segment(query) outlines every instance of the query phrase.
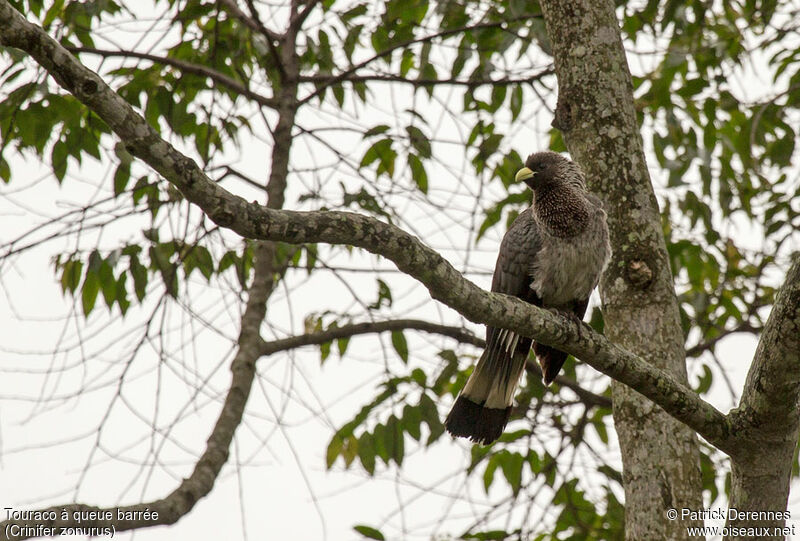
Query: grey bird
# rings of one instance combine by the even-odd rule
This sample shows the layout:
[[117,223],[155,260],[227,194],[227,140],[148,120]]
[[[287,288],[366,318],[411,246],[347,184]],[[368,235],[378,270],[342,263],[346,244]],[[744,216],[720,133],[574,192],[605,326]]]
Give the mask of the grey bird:
[[[583,173],[577,164],[554,152],[538,152],[528,157],[523,168],[516,173],[516,180],[525,182],[533,192],[532,205],[518,216],[502,240],[492,280],[491,291],[515,296],[534,305],[559,311],[572,318],[583,319],[592,292],[597,285],[611,253],[606,217],[600,199],[586,191]],[[445,428],[454,436],[466,437],[477,443],[488,444],[500,437],[509,419],[514,395],[531,347],[542,369],[544,383],[548,385],[555,379],[567,357],[566,353],[510,331],[487,326],[486,347],[475,368],[445,421]]]

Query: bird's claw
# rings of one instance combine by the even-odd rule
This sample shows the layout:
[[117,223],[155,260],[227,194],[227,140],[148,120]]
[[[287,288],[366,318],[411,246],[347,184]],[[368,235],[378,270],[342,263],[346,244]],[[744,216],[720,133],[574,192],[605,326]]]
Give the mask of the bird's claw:
[[547,308],[550,312],[557,316],[560,316],[576,324],[577,328],[578,336],[579,340],[583,340],[582,330],[583,324],[583,320],[577,316],[574,312],[567,310],[561,310],[554,308]]

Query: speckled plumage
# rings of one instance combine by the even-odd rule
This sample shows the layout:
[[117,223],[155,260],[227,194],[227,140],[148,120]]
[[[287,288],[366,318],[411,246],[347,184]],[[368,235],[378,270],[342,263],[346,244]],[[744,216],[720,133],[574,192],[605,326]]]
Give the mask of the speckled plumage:
[[[525,181],[533,191],[532,206],[520,214],[503,238],[492,281],[492,291],[513,295],[535,305],[573,313],[578,319],[583,317],[592,291],[596,286],[611,253],[605,215],[600,200],[586,191],[584,177],[578,165],[556,153],[540,152],[527,157],[526,166],[533,174]],[[565,353],[509,331],[487,326],[487,346],[444,424],[449,432],[485,444],[491,443],[501,435],[510,414],[514,394],[532,346],[542,367],[545,383],[549,384],[556,376],[567,357]]]

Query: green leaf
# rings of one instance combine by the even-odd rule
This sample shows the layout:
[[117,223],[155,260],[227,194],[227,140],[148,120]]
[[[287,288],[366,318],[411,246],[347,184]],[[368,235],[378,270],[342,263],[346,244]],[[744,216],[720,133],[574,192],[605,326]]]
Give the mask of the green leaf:
[[512,116],[512,120],[516,120],[521,112],[523,101],[523,91],[521,86],[517,84],[512,91],[510,99],[509,104],[510,111]]
[[134,281],[134,289],[138,300],[142,301],[145,297],[148,278],[147,270],[140,262],[138,258],[135,255],[130,257],[129,271]]
[[97,296],[100,289],[100,281],[96,272],[88,268],[83,283],[81,296],[84,315],[88,318],[95,305]]
[[523,467],[524,459],[519,453],[503,452],[500,461],[500,466],[506,479],[511,486],[514,495],[518,494],[521,487],[522,465]]
[[337,103],[341,107],[344,105],[345,93],[343,84],[337,84],[330,87],[333,93]]
[[387,440],[386,428],[385,425],[378,423],[373,430],[373,442],[375,449],[376,455],[380,457],[387,466],[390,460],[390,456],[388,448],[386,444]]
[[214,271],[214,264],[213,259],[209,250],[203,246],[195,245],[192,252],[196,266],[201,273],[209,282]]
[[403,413],[402,424],[403,428],[414,440],[419,441],[421,437],[421,431],[420,429],[422,421],[422,416],[419,408],[411,406],[410,404],[406,404],[403,409]]
[[351,337],[345,337],[337,339],[337,347],[340,357],[344,355],[346,351],[349,344],[350,338]]
[[378,164],[376,171],[376,176],[382,173],[386,173],[390,178],[393,176],[395,160],[397,156],[397,152],[392,147],[392,139],[385,138],[378,141],[371,146],[366,152],[361,162],[360,167],[364,167],[369,165],[377,160]]
[[391,333],[391,338],[392,344],[395,350],[403,361],[404,363],[408,364],[409,354],[408,345],[405,337],[403,331],[399,330],[396,330]]
[[384,535],[378,530],[374,528],[364,525],[356,525],[353,529],[362,535],[367,538],[376,540],[380,541],[384,541],[385,539]]
[[427,377],[424,371],[419,368],[414,368],[411,373],[411,379],[420,387],[425,388],[427,383]]
[[100,282],[101,290],[106,304],[110,310],[115,302],[117,293],[117,282],[112,269],[111,265],[107,259],[101,263],[98,273],[98,278]]
[[495,473],[497,469],[498,465],[498,459],[497,455],[492,455],[488,461],[482,477],[483,482],[485,491],[488,496],[490,487],[493,482]]
[[131,168],[129,164],[121,163],[116,169],[114,176],[114,195],[118,196],[124,192],[130,179]]
[[70,293],[74,293],[80,283],[81,274],[82,274],[83,263],[78,260],[69,260],[64,263],[61,278],[62,292],[70,291]]
[[416,185],[423,194],[427,194],[428,190],[428,178],[427,173],[419,157],[414,154],[409,154],[407,159],[411,170],[413,181],[414,179]]
[[404,457],[404,434],[402,428],[402,424],[396,416],[392,415],[388,420],[386,425],[387,449],[389,451],[390,455],[399,466],[401,465]]
[[[489,531],[466,534],[461,538],[465,540],[486,541],[503,541],[509,539],[518,539],[517,532],[508,532],[504,530],[489,530]],[[537,541],[541,538],[537,537]]]
[[401,77],[405,77],[414,64],[415,56],[413,52],[409,48],[403,51],[401,59],[400,69],[400,73]]
[[430,432],[426,445],[429,445],[439,438],[444,432],[444,427],[441,421],[435,402],[426,394],[422,394],[419,401],[420,411],[421,412],[423,421],[428,425]]
[[371,309],[378,309],[385,305],[387,307],[391,307],[393,302],[392,295],[391,291],[388,285],[382,279],[377,279],[378,287],[378,297],[375,302],[368,306]]
[[491,227],[499,222],[502,215],[502,206],[496,205],[486,212],[486,216],[480,226],[476,238],[476,242],[482,238],[483,236]]
[[420,129],[415,126],[407,126],[406,129],[411,145],[421,157],[427,159],[432,157],[432,149],[428,137]]
[[321,359],[320,363],[323,364],[330,354],[332,342],[327,342],[320,344],[320,347]]
[[[344,41],[343,48],[348,60],[352,59],[352,56],[356,46],[360,42],[359,38],[361,33],[363,29],[363,25],[355,25],[349,30],[347,35]],[[362,5],[361,7],[366,7]]]
[[702,365],[703,373],[700,377],[697,384],[694,389],[695,393],[702,394],[708,392],[713,382],[713,375],[709,367],[705,364]]
[[127,291],[126,284],[127,276],[125,273],[121,273],[117,280],[116,287],[116,299],[117,303],[120,308],[121,314],[124,316],[130,306],[130,302],[127,298]]
[[43,28],[47,30],[52,23],[57,17],[61,16],[64,4],[64,0],[54,0],[52,5],[48,9],[42,22]]
[[366,432],[361,435],[358,441],[358,455],[364,469],[372,476],[375,470],[376,456],[376,452],[372,435]]
[[341,454],[345,461],[345,465],[348,469],[350,467],[354,460],[358,455],[358,440],[352,435],[344,439],[344,443]]
[[364,139],[377,135],[384,133],[390,129],[389,125],[382,124],[373,127],[366,131],[363,136]]
[[11,172],[10,167],[7,161],[0,155],[0,177],[5,183],[9,183],[11,178]]
[[68,149],[66,144],[61,141],[57,141],[53,146],[51,153],[51,164],[54,174],[59,182],[61,183],[66,174],[67,166]]
[[338,435],[334,435],[329,444],[327,448],[326,455],[326,468],[330,469],[334,463],[336,459],[340,454],[342,450],[344,442]]
[[593,419],[591,425],[595,430],[597,432],[598,436],[604,444],[608,444],[609,440],[607,429],[604,422],[604,416],[601,414],[595,414]]

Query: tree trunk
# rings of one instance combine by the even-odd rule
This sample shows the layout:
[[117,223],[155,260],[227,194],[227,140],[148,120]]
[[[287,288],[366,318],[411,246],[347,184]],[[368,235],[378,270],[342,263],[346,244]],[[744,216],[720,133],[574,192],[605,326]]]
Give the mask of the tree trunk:
[[[784,539],[788,535],[797,536],[796,524],[790,525],[788,531],[782,531],[787,515],[780,515],[787,507],[793,455],[800,432],[800,414],[798,410],[798,398],[800,394],[800,255],[796,255],[776,299],[768,320],[761,335],[754,359],[746,380],[740,405],[729,414],[732,433],[737,435],[737,442],[731,450],[732,477],[729,509],[738,513],[728,512],[726,540],[753,538],[747,530],[734,531],[733,528],[771,528],[771,533],[759,532],[758,539]],[[749,515],[741,512],[756,512]]]
[[725,540],[764,539],[786,539],[788,534],[797,534],[791,527],[784,531],[786,519],[789,515],[785,511],[788,498],[793,455],[795,442],[791,441],[788,446],[784,441],[782,445],[763,444],[751,446],[751,451],[732,461],[732,476],[730,502],[726,525],[728,529]]
[[[584,168],[591,189],[605,201],[614,253],[601,285],[605,333],[613,342],[633,352],[687,384],[684,347],[678,308],[657,204],[647,170],[633,102],[632,84],[612,1],[586,0],[571,2],[541,1],[560,89],[554,124],[562,133],[573,158]],[[688,539],[686,526],[703,526],[700,522],[666,520],[665,513],[670,508],[702,509],[702,499],[698,444],[694,432],[635,391],[616,382],[612,385],[614,418],[622,453],[626,506],[626,538],[640,540],[667,539]]]

